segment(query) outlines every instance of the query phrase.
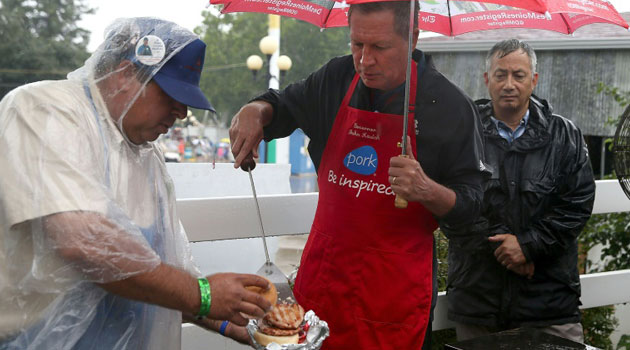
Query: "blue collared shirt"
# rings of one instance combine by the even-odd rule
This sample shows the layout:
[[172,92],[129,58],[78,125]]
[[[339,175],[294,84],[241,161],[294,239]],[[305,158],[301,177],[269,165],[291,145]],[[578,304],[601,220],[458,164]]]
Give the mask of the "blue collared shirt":
[[492,117],[491,118],[496,127],[498,132],[500,136],[506,140],[508,144],[512,144],[514,140],[522,136],[524,132],[529,118],[530,112],[528,109],[525,115],[515,130],[512,130],[508,125],[503,122]]

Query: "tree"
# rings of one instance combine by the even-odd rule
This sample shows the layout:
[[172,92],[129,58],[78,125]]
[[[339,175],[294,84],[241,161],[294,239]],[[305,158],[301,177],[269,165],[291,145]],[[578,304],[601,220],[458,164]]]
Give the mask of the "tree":
[[281,25],[281,50],[293,60],[294,64],[290,71],[288,71],[284,81],[281,82],[283,86],[291,82],[297,81],[306,77],[311,73],[318,69],[332,58],[338,56],[345,55],[350,53],[349,39],[349,30],[347,27],[339,28],[331,28],[323,30],[309,23],[297,20],[283,18]]
[[0,98],[12,89],[20,85],[38,80],[63,78],[68,72],[80,66],[89,55],[86,49],[89,34],[87,30],[78,27],[77,23],[83,15],[94,12],[81,0],[2,0],[0,7],[0,78]]
[[[268,15],[256,13],[243,13],[220,15],[205,11],[203,25],[196,29],[207,45],[205,64],[200,85],[217,111],[218,117],[222,122],[228,125],[233,115],[249,100],[265,91],[268,85],[267,66],[263,66],[256,80],[252,79],[252,74],[246,67],[245,62],[249,56],[254,54],[261,55],[258,42],[268,33]],[[303,78],[320,67],[332,57],[349,53],[347,28],[338,28],[328,29],[322,32],[315,26],[301,21],[282,17],[281,22],[281,53],[289,56],[293,62],[292,69],[281,79],[282,87]]]

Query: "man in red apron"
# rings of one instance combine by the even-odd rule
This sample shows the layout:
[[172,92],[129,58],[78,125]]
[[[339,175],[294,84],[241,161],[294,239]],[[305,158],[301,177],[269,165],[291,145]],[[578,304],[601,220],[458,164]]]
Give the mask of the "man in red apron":
[[[417,49],[413,55],[410,102],[415,111],[409,121],[409,158],[398,157],[401,151],[397,146],[401,138],[409,13],[409,2],[380,2],[350,6],[349,17],[352,56],[336,58],[304,80],[279,91],[270,91],[242,108],[233,120],[230,132],[236,167],[247,157],[257,156],[257,147],[264,135],[266,139],[287,136],[298,126],[310,137],[309,152],[318,171],[319,203],[309,238],[303,254],[294,292],[299,303],[306,309],[311,309],[331,327],[323,349],[422,349],[429,324],[433,295],[433,232],[438,226],[437,217],[444,230],[455,234],[476,216],[481,197],[481,143],[474,107],[469,99],[435,70],[430,59]],[[396,193],[410,202],[406,209],[396,209],[393,204]]]

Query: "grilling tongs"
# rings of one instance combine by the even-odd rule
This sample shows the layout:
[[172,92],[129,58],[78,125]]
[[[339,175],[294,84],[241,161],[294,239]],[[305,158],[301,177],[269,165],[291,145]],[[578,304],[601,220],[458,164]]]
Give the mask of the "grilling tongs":
[[293,303],[295,300],[293,293],[289,285],[287,276],[273,263],[270,261],[264,228],[255,186],[253,179],[252,172],[256,165],[255,161],[251,158],[246,158],[241,165],[241,169],[248,172],[254,200],[260,227],[260,231],[264,248],[266,260],[262,267],[256,272],[256,274],[264,277],[271,281],[275,286],[278,292],[278,301]]

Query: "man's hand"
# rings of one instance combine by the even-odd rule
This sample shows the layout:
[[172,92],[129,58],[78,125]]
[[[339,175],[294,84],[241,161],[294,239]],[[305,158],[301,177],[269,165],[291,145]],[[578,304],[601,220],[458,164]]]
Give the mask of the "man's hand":
[[420,164],[414,157],[410,138],[407,137],[406,157],[395,156],[390,159],[390,167],[388,171],[389,177],[389,181],[394,192],[408,201],[420,202],[430,211],[439,217],[443,216],[449,212],[455,204],[456,196],[453,191],[437,183],[428,177],[424,172]]
[[516,269],[519,265],[523,265],[526,263],[526,259],[522,251],[519,243],[515,235],[509,234],[500,234],[487,238],[491,242],[502,242],[500,246],[495,250],[494,255],[499,263],[508,269],[512,270]]
[[242,107],[233,118],[231,124],[229,131],[232,152],[235,159],[234,167],[238,168],[245,158],[258,158],[258,147],[263,137],[263,127],[271,122],[273,115],[273,107],[268,103],[260,101],[254,101]]
[[257,286],[267,290],[268,284],[267,280],[259,276],[247,274],[223,273],[219,273],[207,277],[211,287],[211,307],[208,317],[219,320],[227,320],[237,325],[242,326],[247,325],[248,321],[241,313],[260,318],[271,308],[271,304],[259,294],[245,289],[246,286]]

